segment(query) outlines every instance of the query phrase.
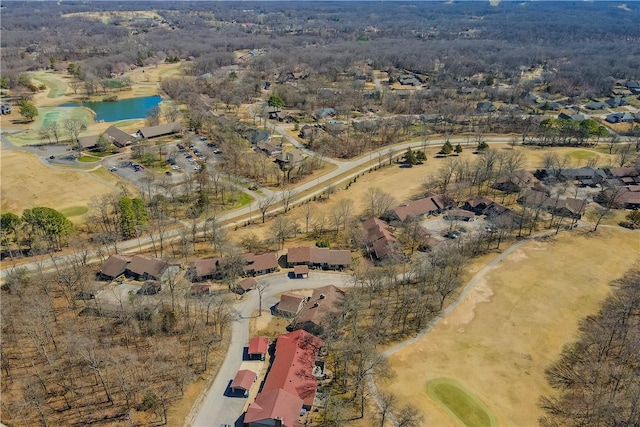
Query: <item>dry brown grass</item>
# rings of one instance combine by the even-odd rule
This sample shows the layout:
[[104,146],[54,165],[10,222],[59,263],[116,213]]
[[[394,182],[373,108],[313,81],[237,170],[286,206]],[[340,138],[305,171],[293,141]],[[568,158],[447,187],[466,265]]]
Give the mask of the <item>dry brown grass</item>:
[[20,215],[24,209],[40,206],[47,206],[58,210],[66,208],[81,206],[87,206],[92,197],[112,193],[114,188],[97,179],[89,173],[81,171],[61,171],[45,166],[36,155],[20,151],[2,150],[0,154],[2,184],[2,212],[13,212]]
[[[392,383],[381,385],[382,390],[394,391],[401,401],[412,403],[421,409],[430,425],[457,425],[427,394],[426,382],[435,378],[450,378],[456,380],[483,401],[497,417],[501,425],[534,425],[542,414],[537,405],[538,397],[553,394],[544,377],[544,372],[558,357],[563,345],[575,337],[579,320],[597,311],[600,304],[609,291],[608,283],[638,262],[639,233],[615,228],[601,228],[597,233],[581,232],[565,233],[556,238],[530,242],[509,256],[485,276],[459,306],[419,342],[404,349],[390,358],[390,364],[396,375]],[[480,259],[474,269],[485,263],[487,259]]]

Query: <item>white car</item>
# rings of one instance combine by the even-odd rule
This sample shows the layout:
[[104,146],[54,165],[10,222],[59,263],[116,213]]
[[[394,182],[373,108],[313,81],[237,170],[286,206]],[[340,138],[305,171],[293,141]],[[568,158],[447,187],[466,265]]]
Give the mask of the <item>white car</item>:
[[181,170],[181,167],[177,165],[173,165],[172,168],[174,170]]
[[110,167],[109,166],[109,171],[113,172],[118,170],[118,168],[114,166]]

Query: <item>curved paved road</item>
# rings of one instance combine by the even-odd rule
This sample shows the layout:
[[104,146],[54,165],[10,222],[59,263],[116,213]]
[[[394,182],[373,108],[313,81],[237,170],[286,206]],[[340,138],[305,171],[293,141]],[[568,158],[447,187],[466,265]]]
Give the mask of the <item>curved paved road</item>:
[[[233,307],[238,315],[232,326],[232,338],[224,361],[211,387],[198,398],[184,424],[190,426],[203,427],[212,426],[217,427],[224,423],[233,425],[240,416],[246,399],[242,398],[223,396],[228,384],[240,368],[244,347],[248,346],[249,336],[249,320],[257,312],[259,305],[259,295],[256,289],[242,296],[244,298]],[[307,279],[289,279],[285,273],[281,273],[259,277],[258,282],[267,285],[263,295],[262,307],[264,311],[278,302],[277,294],[298,289],[313,289],[331,284],[340,287],[347,287],[353,285],[349,275],[338,273],[329,273],[312,270]]]

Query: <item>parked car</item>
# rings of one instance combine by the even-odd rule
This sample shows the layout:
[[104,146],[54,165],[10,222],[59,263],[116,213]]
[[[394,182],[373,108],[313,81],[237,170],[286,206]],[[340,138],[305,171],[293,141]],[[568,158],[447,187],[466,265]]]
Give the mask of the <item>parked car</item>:
[[114,166],[110,167],[109,166],[109,171],[112,172],[114,172],[118,170],[118,168]]
[[205,136],[200,136],[199,140],[205,142],[203,141],[207,141],[207,137]]
[[445,237],[446,237],[450,239],[456,239],[461,235],[456,231],[451,231],[447,233],[446,232]]

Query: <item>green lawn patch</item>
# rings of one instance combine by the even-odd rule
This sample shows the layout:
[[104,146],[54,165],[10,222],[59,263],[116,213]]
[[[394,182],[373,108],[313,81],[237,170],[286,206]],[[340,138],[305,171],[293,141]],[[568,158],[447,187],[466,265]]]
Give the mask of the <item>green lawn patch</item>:
[[245,206],[251,203],[253,199],[252,198],[251,196],[245,193],[240,193],[235,195],[234,200],[231,201],[234,205],[240,207]]
[[77,160],[79,162],[85,163],[89,163],[96,162],[100,160],[100,158],[92,156],[85,155],[81,155]]
[[445,410],[463,426],[470,427],[476,427],[497,426],[497,420],[490,410],[485,406],[483,402],[466,390],[454,380],[445,378],[428,381],[427,388],[429,396],[443,406]]
[[67,88],[67,84],[61,77],[53,75],[39,73],[37,74],[32,74],[30,77],[38,81],[43,84],[47,87],[49,91],[47,95],[48,98],[57,98],[62,96],[66,94]]
[[60,212],[67,217],[72,217],[79,216],[83,215],[88,212],[88,207],[84,206],[71,206],[73,207],[69,207],[61,209]]
[[575,159],[582,160],[589,159],[589,158],[597,156],[597,154],[591,151],[585,150],[574,150],[569,153],[570,157]]

